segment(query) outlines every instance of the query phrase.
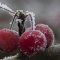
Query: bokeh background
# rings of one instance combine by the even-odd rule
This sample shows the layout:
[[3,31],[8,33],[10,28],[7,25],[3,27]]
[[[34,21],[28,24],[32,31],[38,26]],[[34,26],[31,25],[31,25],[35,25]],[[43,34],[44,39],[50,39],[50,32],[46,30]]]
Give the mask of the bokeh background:
[[[35,16],[36,20],[35,18],[36,24],[41,23],[48,24],[52,29],[55,35],[55,44],[60,43],[60,0],[0,0],[1,3],[5,4],[11,8],[11,9],[15,11],[20,9],[25,11],[29,10],[27,11],[31,11],[35,13],[37,15]],[[1,9],[0,10],[0,29],[5,28],[9,28],[10,24],[9,26],[10,21],[12,21],[12,16],[9,15],[8,12]],[[30,26],[29,21],[26,21],[26,22],[25,26],[28,27]],[[18,25],[14,24],[13,29],[16,29],[17,31],[17,26]]]

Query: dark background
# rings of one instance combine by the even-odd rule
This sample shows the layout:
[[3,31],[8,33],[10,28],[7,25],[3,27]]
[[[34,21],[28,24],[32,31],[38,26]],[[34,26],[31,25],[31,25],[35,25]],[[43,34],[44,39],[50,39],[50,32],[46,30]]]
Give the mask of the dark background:
[[[1,3],[5,4],[11,8],[11,9],[15,11],[20,9],[26,11],[26,10],[34,12],[36,14],[35,18],[36,17],[35,21],[36,19],[36,25],[38,23],[42,23],[47,24],[51,27],[55,35],[55,41],[56,45],[58,43],[60,43],[60,0],[0,0]],[[8,12],[1,9],[0,10],[0,29],[5,28],[7,27],[8,29],[10,25],[9,24],[11,20],[12,22],[12,16],[9,15]],[[25,25],[27,27],[31,26],[29,25],[29,21],[27,21]],[[18,25],[14,24],[13,29],[17,30],[17,26]]]

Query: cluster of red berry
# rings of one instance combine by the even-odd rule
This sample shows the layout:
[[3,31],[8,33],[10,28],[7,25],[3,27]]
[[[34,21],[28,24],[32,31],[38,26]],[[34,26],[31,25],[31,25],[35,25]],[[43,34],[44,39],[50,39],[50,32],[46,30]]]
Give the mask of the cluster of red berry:
[[[13,19],[11,26],[12,27],[14,20],[18,19],[19,21],[19,19],[23,22],[18,21],[19,33],[13,30],[5,28],[0,30],[0,51],[8,53],[12,52],[18,49],[19,51],[23,53],[23,54],[28,56],[29,57],[40,52],[40,53],[43,52],[48,48],[54,44],[54,35],[52,30],[48,25],[42,24],[38,24],[35,26],[34,18],[35,20],[34,16],[36,15],[31,12],[27,11],[25,12],[21,10],[19,10],[15,13],[16,12],[12,11],[13,10],[8,7],[8,6],[1,4],[0,3],[1,6],[0,7],[12,13],[13,13],[14,16]],[[24,28],[25,30],[24,25],[25,18],[28,16],[31,18],[29,19],[32,24],[30,28],[26,29],[26,30],[25,32]],[[33,28],[34,26],[34,30]]]
[[17,31],[16,33],[16,31],[5,28],[0,30],[0,50],[4,52],[12,52],[16,50],[17,49],[24,54],[28,56],[31,56],[39,52],[44,52],[46,48],[50,47],[54,42],[54,36],[53,32],[49,26],[44,24],[38,24],[35,26],[35,30],[31,30],[33,29],[31,27],[26,30],[20,37]]
[[32,30],[32,27],[26,29],[26,32],[23,33],[19,39],[19,40],[18,44],[19,42],[18,47],[20,48],[20,52],[21,50],[25,55],[30,56],[31,56],[39,52],[40,52],[40,53],[45,51],[46,49],[54,44],[54,35],[52,30],[48,25],[42,24],[38,24],[35,26],[35,30]]

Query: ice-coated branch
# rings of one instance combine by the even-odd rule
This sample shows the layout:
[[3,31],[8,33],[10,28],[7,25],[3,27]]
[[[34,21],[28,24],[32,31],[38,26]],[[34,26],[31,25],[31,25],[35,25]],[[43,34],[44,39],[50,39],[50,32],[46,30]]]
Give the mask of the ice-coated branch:
[[27,16],[23,10],[17,10],[12,21],[10,25],[10,30],[12,28],[14,20],[15,21],[18,23],[18,28],[19,34],[21,37],[21,34],[25,31],[24,24],[25,21]]
[[32,12],[26,11],[26,15],[28,15],[28,18],[30,22],[30,24],[33,30],[35,30],[35,14]]
[[5,4],[2,4],[0,1],[0,8],[1,8],[8,11],[12,13],[14,13],[14,11]]

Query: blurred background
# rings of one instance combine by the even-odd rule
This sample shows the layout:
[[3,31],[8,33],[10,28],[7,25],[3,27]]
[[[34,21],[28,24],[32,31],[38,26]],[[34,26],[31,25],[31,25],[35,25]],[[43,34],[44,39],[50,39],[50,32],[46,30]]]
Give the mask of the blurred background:
[[[55,44],[60,43],[60,0],[0,0],[1,3],[5,4],[13,10],[15,11],[20,9],[25,11],[29,10],[28,11],[34,12],[36,16],[35,15],[36,20],[35,18],[36,24],[41,23],[48,24],[52,29],[55,35]],[[12,21],[12,16],[9,15],[8,12],[1,9],[0,10],[0,29],[5,28],[9,28],[10,24],[9,26],[10,21]],[[25,23],[26,28],[30,26],[29,21],[26,21],[26,25]],[[14,27],[12,28],[17,30],[17,26],[15,23],[13,26]]]

